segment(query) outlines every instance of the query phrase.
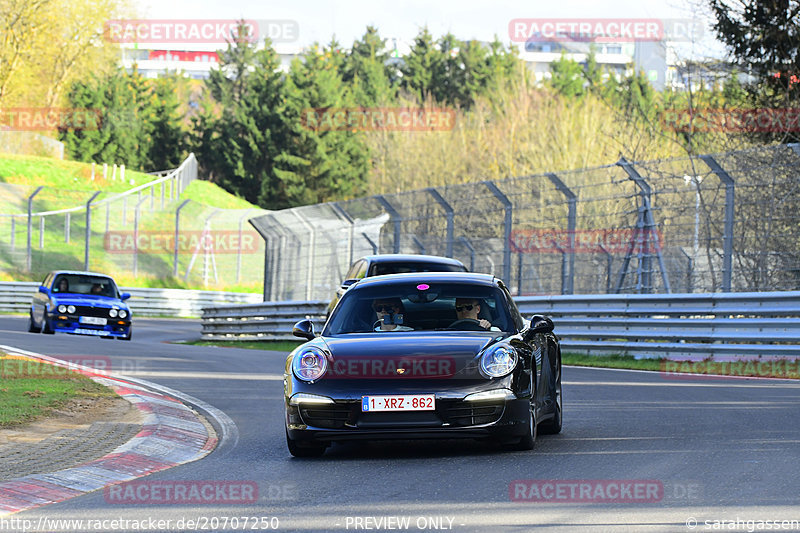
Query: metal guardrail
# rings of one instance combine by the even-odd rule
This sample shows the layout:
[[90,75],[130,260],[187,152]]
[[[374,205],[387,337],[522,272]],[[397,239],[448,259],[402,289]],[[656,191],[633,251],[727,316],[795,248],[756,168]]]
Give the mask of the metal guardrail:
[[[134,316],[200,317],[202,313],[203,308],[220,305],[248,304],[261,301],[262,295],[253,293],[236,293],[216,291],[146,288],[132,288],[120,287],[121,292],[131,292],[131,298],[128,302]],[[0,312],[27,313],[30,307],[32,297],[36,292],[40,284],[36,282],[0,282]]]
[[202,320],[202,340],[299,340],[292,333],[292,326],[298,321],[307,317],[319,325],[324,324],[328,301],[288,301],[284,302],[267,302],[238,306],[214,306],[203,309]]
[[[648,357],[691,358],[721,356],[767,356],[800,357],[800,291],[787,292],[638,295],[602,295],[519,297],[515,299],[523,315],[543,314],[553,317],[564,351],[590,354],[617,353]],[[292,324],[307,316],[322,324],[327,301],[291,301],[254,304],[243,306],[214,306],[203,309],[202,338],[206,340],[297,340],[291,334]]]

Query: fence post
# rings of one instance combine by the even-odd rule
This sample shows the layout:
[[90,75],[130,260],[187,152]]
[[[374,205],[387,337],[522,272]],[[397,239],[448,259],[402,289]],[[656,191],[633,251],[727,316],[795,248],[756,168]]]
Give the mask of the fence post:
[[642,200],[642,204],[640,218],[645,235],[644,241],[648,247],[645,254],[647,261],[646,265],[643,269],[647,278],[647,283],[643,283],[646,292],[652,291],[652,285],[650,277],[652,273],[649,256],[651,255],[650,245],[651,239],[655,241],[656,252],[660,270],[666,293],[672,293],[667,273],[663,259],[660,240],[658,236],[657,229],[652,213],[651,204],[651,188],[647,182],[625,158],[621,157],[617,163],[639,187]]
[[443,209],[444,209],[446,217],[446,257],[453,257],[454,210],[452,208],[435,188],[431,187],[426,189],[426,190]]
[[11,227],[10,244],[10,248],[12,252],[15,250],[15,244],[16,222],[16,217],[12,215],[11,218]]
[[140,211],[140,207],[143,202],[147,200],[147,197],[143,200],[138,201],[135,207],[134,216],[134,240],[133,263],[132,267],[133,271],[133,275],[135,278],[138,274],[138,239],[139,227]]
[[312,225],[301,215],[297,209],[290,209],[290,212],[306,227],[309,232],[309,246],[307,267],[305,300],[310,300],[313,281],[314,262],[316,249],[315,242],[316,233]]
[[511,241],[511,237],[513,205],[492,181],[484,181],[482,182],[503,205],[505,213],[504,220],[504,240],[503,281],[510,286],[511,283],[511,250],[510,245]]
[[237,255],[236,278],[236,283],[240,282],[241,267],[242,245],[242,237],[243,229],[242,227],[244,219],[250,214],[251,210],[247,210],[239,219],[238,224],[238,246]]
[[65,213],[65,233],[64,237],[67,244],[70,242],[71,232],[71,214],[72,213],[69,212]]
[[85,221],[86,225],[85,230],[85,243],[84,266],[84,270],[89,270],[90,241],[91,231],[91,204],[94,200],[102,191],[95,191],[86,204],[86,210]]
[[394,234],[393,253],[399,253],[400,251],[401,228],[402,218],[393,206],[381,195],[374,196],[388,213],[393,221],[394,227]]
[[39,250],[43,249],[44,240],[45,224],[45,218],[44,216],[40,216],[39,231]]
[[458,239],[466,246],[470,253],[470,266],[469,270],[474,272],[475,262],[475,250],[468,239],[462,236]]
[[[575,258],[576,209],[577,196],[564,184],[556,174],[552,173],[546,173],[545,175],[557,189],[567,198],[568,206],[568,221],[569,249],[567,257],[565,256],[564,251],[559,249],[562,253],[562,279],[566,272],[566,284],[562,283],[562,294],[574,294]],[[568,256],[568,267],[566,262]]]
[[723,273],[722,292],[730,292],[732,284],[732,259],[734,218],[735,182],[725,170],[709,155],[698,156],[720,179],[724,183],[726,192],[725,197],[725,202],[723,244]]
[[182,202],[177,208],[175,214],[175,221],[174,244],[173,267],[173,276],[177,278],[178,274],[178,264],[179,242],[180,216],[180,210],[191,201],[188,199]]
[[373,250],[373,254],[377,254],[378,252],[378,246],[375,242],[370,239],[366,232],[362,232],[362,235],[368,243],[372,248]]
[[[331,203],[336,213],[344,217],[346,221],[350,224],[350,227],[348,243],[348,266],[353,263],[354,247],[354,240],[355,224],[353,220],[340,205],[336,202]],[[340,280],[336,280],[337,284]]]
[[32,262],[31,237],[32,231],[32,205],[34,197],[45,187],[43,186],[38,186],[28,199],[27,218],[27,242],[26,265],[26,272],[31,272]]

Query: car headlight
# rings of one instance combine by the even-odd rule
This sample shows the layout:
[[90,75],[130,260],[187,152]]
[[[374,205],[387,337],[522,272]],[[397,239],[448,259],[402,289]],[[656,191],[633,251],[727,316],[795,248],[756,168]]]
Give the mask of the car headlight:
[[76,309],[74,305],[71,305],[67,306],[67,312],[70,314],[74,314],[76,310]]
[[57,307],[59,313],[66,313],[67,311],[67,306],[62,304],[63,305],[59,305],[58,308]]
[[109,310],[109,315],[112,319],[113,318],[117,317],[118,312],[117,309],[112,308],[112,309]]
[[318,348],[314,347],[308,347],[299,351],[294,357],[292,364],[293,373],[299,380],[310,382],[321,378],[327,370],[327,359],[324,352]]
[[494,378],[502,377],[510,373],[515,368],[518,358],[516,351],[508,345],[499,345],[489,349],[481,358],[481,370],[488,376]]
[[119,318],[124,318],[128,316],[128,312],[125,310],[119,310],[118,314]]

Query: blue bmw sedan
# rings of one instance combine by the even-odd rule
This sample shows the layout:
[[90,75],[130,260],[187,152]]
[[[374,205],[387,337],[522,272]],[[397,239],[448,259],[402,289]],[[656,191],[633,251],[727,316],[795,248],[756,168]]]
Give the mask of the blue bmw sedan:
[[130,293],[120,293],[112,277],[100,273],[77,271],[53,271],[45,277],[33,298],[29,314],[28,331],[52,334],[58,332],[130,340],[132,335],[131,326],[131,312],[125,301],[130,297]]

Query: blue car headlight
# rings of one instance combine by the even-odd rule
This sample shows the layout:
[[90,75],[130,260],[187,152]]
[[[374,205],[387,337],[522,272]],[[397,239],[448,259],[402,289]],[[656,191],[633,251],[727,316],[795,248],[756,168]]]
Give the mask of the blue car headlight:
[[292,363],[292,369],[295,376],[302,381],[311,382],[320,379],[325,373],[327,369],[327,359],[325,353],[320,349],[313,346],[302,349],[295,354]]
[[480,365],[482,372],[487,376],[491,378],[499,378],[507,375],[513,371],[517,364],[518,356],[515,350],[511,346],[501,344],[493,346],[486,351],[481,358]]

